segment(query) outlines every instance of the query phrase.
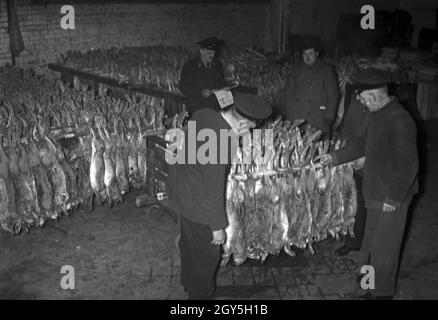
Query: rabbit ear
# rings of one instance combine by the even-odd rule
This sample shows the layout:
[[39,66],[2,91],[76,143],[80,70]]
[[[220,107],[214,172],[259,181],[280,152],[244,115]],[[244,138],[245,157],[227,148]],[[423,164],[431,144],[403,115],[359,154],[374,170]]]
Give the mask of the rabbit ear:
[[125,95],[125,97],[131,106],[133,103],[133,102],[130,97],[129,95]]
[[[8,108],[2,107],[0,109],[0,113],[2,117],[0,118],[2,118],[2,122],[4,122],[4,124],[6,127],[9,116],[9,113],[7,109]],[[1,105],[1,100],[0,103]]]
[[96,137],[95,128],[92,126],[90,126],[90,130],[93,138],[95,138]]
[[13,140],[13,127],[12,127],[7,131],[8,144],[10,147],[14,144],[12,142]]
[[122,124],[122,132],[124,135],[127,131],[127,127],[125,121],[125,120],[126,119],[122,118],[120,120]]
[[31,137],[31,141],[32,139],[35,140],[39,140],[40,136],[39,138],[38,133],[39,135],[38,130],[38,124],[36,119],[35,118],[35,122],[32,128]]

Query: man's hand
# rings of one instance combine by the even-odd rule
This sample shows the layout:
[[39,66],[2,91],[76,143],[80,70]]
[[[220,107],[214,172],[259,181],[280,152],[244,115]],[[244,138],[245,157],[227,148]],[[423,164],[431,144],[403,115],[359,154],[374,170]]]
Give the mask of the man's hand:
[[318,162],[318,161],[323,165],[329,165],[333,164],[333,157],[329,154],[322,154],[324,155],[317,156],[314,161],[314,162]]
[[222,229],[214,231],[213,232],[213,239],[211,243],[214,245],[222,245],[225,243],[226,235],[224,230]]
[[385,212],[394,212],[396,209],[397,208],[393,205],[387,204],[389,203],[383,203],[382,211]]
[[325,125],[322,131],[323,131],[323,135],[324,139],[330,140],[331,139],[332,129],[331,131],[331,126],[327,125]]
[[353,162],[352,164],[353,168],[355,171],[362,170],[364,167],[365,162],[366,158],[365,156],[362,157],[354,161]]
[[202,97],[207,98],[212,94],[212,91],[208,89],[203,89],[202,92]]
[[242,136],[247,134],[250,133],[250,129],[256,127],[256,123],[253,121],[248,120],[238,121],[237,127],[235,130],[236,135],[238,136]]

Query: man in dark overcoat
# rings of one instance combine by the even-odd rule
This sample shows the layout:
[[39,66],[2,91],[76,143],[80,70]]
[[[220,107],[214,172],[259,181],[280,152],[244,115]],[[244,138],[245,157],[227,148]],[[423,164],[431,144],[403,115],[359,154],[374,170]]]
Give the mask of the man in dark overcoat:
[[[179,214],[180,220],[180,237],[178,245],[180,250],[181,262],[180,282],[188,293],[190,299],[197,299],[206,300],[211,298],[215,290],[215,278],[221,257],[221,247],[226,241],[225,229],[229,224],[226,209],[226,183],[230,165],[237,147],[237,141],[228,143],[222,144],[222,131],[231,132],[231,137],[235,138],[248,133],[249,129],[255,127],[257,121],[268,118],[272,112],[270,105],[256,95],[236,93],[234,97],[235,104],[219,112],[206,108],[196,111],[188,125],[195,125],[196,130],[195,141],[191,141],[191,133],[185,134],[181,150],[185,150],[182,163],[169,164],[169,174],[167,183],[169,198],[173,210]],[[216,161],[210,162],[201,161],[199,154],[204,146],[204,142],[196,138],[207,130],[216,135],[214,147],[217,151],[208,149],[209,154]],[[190,157],[195,157],[190,164]],[[213,142],[208,138],[209,144]]]
[[184,65],[181,73],[180,80],[179,89],[187,97],[187,110],[190,116],[196,111],[202,108],[210,108],[216,111],[220,111],[220,106],[215,95],[213,94],[213,90],[219,90],[227,87],[222,64],[219,60],[215,59],[216,53],[223,41],[215,37],[210,37],[198,42],[200,49],[199,56],[188,61]]
[[[366,216],[366,208],[362,190],[363,174],[363,169],[365,158],[364,156],[354,162],[354,176],[357,192],[357,209],[355,218],[355,222],[353,230],[354,236],[347,235],[343,246],[335,250],[335,254],[339,256],[344,256],[353,251],[359,251],[362,246],[362,242],[365,228]],[[340,129],[341,138],[346,141],[347,145],[351,141],[359,139],[364,139],[365,137],[370,115],[371,114],[365,106],[355,96],[347,109],[346,114],[341,125],[341,131]]]

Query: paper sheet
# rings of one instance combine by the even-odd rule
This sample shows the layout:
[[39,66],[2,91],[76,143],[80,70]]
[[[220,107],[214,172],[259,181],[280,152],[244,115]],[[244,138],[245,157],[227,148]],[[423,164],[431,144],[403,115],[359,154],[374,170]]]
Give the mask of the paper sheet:
[[231,91],[227,90],[216,90],[212,92],[215,94],[220,106],[222,109],[234,104],[234,100]]

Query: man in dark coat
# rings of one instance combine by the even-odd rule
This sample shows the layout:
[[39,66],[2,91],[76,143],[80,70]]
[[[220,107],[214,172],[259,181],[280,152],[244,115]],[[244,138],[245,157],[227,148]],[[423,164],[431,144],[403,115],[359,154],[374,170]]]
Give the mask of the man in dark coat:
[[303,62],[293,67],[285,88],[285,96],[286,118],[291,121],[298,119],[305,119],[313,126],[323,131],[326,137],[330,137],[331,132],[331,128],[336,118],[339,95],[339,86],[337,77],[332,67],[322,61],[318,57],[319,53],[318,49],[318,45],[316,41],[307,41],[304,46],[303,57]]
[[397,276],[402,243],[406,223],[408,208],[413,197],[418,191],[418,157],[416,139],[416,127],[415,123],[409,114],[397,101],[388,95],[385,80],[377,75],[370,72],[360,72],[354,76],[354,80],[365,85],[359,97],[371,113],[365,139],[360,138],[350,142],[343,148],[331,154],[321,156],[321,163],[326,164],[341,164],[365,155],[366,159],[364,169],[363,193],[367,210],[367,218],[364,238],[369,240],[370,265],[375,269],[375,289],[362,297],[366,299],[391,299],[396,291]]
[[[226,181],[230,164],[237,145],[235,140],[227,144],[222,144],[220,132],[224,129],[231,133],[231,139],[235,139],[239,136],[247,133],[249,129],[255,126],[255,120],[265,119],[270,116],[272,111],[269,105],[256,95],[243,94],[237,93],[234,97],[234,105],[220,112],[207,108],[196,111],[193,116],[183,137],[180,150],[185,150],[182,157],[183,163],[169,164],[169,173],[167,186],[171,207],[180,215],[180,237],[179,244],[181,259],[181,283],[187,291],[190,299],[211,299],[215,289],[215,277],[221,257],[221,245],[225,243],[225,229],[228,225],[225,194],[226,188]],[[204,129],[216,134],[216,144],[212,147],[217,148],[214,158],[215,163],[204,161],[198,156],[202,146],[205,151],[205,142],[189,140],[197,140],[198,133]],[[189,132],[194,124],[196,131],[195,135]],[[212,143],[210,136],[207,142]],[[208,156],[212,156],[211,149]]]
[[[357,210],[355,218],[354,231],[354,238],[347,234],[344,245],[336,250],[335,254],[339,256],[344,256],[353,251],[358,251],[361,249],[366,219],[366,213],[365,202],[362,191],[363,173],[363,168],[365,157],[363,157],[355,161],[354,166],[354,176],[357,192]],[[347,109],[346,114],[342,123],[341,132],[341,138],[346,140],[347,144],[352,141],[365,138],[369,120],[370,113],[362,104],[358,99],[354,98],[352,102]]]
[[187,97],[187,110],[191,116],[196,110],[203,108],[210,108],[220,112],[220,106],[215,96],[212,91],[224,88],[227,86],[222,65],[219,61],[215,59],[216,52],[222,43],[222,41],[214,37],[210,37],[199,42],[200,48],[200,55],[197,57],[186,62],[181,72],[179,88],[182,93]]

